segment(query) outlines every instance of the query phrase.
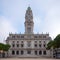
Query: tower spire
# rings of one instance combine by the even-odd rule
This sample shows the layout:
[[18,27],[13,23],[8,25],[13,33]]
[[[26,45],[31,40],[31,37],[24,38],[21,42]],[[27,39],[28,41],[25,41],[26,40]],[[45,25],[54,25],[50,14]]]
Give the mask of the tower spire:
[[33,34],[33,28],[34,24],[33,19],[33,14],[30,6],[29,6],[26,11],[25,18],[25,33],[28,34]]
[[25,18],[25,20],[33,20],[33,14],[30,6],[29,6],[26,11]]

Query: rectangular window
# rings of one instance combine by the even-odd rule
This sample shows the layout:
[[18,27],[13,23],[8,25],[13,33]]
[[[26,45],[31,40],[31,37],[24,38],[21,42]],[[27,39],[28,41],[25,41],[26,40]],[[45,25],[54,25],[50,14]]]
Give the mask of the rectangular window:
[[24,38],[24,36],[21,36],[21,38]]
[[46,51],[43,51],[43,54],[46,55]]
[[17,36],[17,38],[20,38],[20,36]]
[[23,41],[20,42],[23,43]]
[[27,54],[31,54],[31,53],[30,49],[28,52],[27,50]]
[[12,54],[13,55],[15,55],[15,51],[13,49]]
[[25,52],[21,51],[21,55],[25,54],[23,53]]
[[43,54],[42,53],[42,51],[39,51],[39,55]]
[[43,38],[46,38],[46,36],[43,36]]
[[16,42],[19,43],[19,41]]
[[39,47],[41,47],[41,44],[39,44]]
[[37,43],[37,41],[34,42]]
[[21,48],[22,47],[25,45],[21,44]]
[[38,42],[41,43],[41,41]]
[[37,36],[34,36],[34,38],[37,38]]
[[37,51],[35,51],[35,55],[37,55]]
[[33,45],[36,47],[37,47],[37,44]]
[[19,44],[17,44],[17,47],[19,47]]
[[12,44],[12,47],[15,47],[15,44]]
[[12,36],[13,40],[15,37],[16,36]]
[[16,54],[19,55],[19,51],[16,51]]
[[43,46],[46,47],[45,43]]
[[42,38],[42,36],[39,36],[39,38]]
[[44,42],[45,44],[45,41]]
[[12,43],[15,43],[15,41],[12,41]]

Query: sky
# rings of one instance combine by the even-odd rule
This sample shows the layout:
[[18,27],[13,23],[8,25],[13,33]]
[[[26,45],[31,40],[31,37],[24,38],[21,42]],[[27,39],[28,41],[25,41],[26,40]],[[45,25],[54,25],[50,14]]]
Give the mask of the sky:
[[34,28],[34,33],[36,34],[37,33],[41,34],[43,31],[44,34],[49,33],[53,40],[59,33],[60,35],[60,0],[0,0],[0,42],[5,42],[6,39],[10,32],[11,33],[16,34],[14,33],[20,34],[21,32],[21,34],[25,32],[25,28],[24,24],[25,20],[25,14],[28,7],[29,5],[31,7],[33,14]]

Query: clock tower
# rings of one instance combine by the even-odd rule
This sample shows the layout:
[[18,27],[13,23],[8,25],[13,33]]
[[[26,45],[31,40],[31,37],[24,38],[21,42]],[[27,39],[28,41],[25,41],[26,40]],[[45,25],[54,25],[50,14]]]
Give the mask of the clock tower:
[[25,18],[25,34],[33,34],[34,23],[33,20],[33,15],[32,11],[30,7],[28,7],[26,11]]

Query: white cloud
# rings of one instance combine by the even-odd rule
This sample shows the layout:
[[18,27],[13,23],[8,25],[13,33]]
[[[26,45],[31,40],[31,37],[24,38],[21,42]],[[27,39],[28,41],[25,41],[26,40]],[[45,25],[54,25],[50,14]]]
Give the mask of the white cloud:
[[40,31],[41,25],[42,21],[41,23],[41,18],[39,16],[35,16],[33,20],[34,22],[34,31],[35,33],[39,33]]
[[[56,37],[56,35],[60,33],[60,0],[38,0],[34,2],[36,10],[38,11],[38,12],[37,16],[39,14],[38,18],[42,17],[40,16],[45,16],[43,18],[39,20],[37,18],[35,24],[35,29],[38,29],[36,31],[42,32],[46,33],[44,32],[49,32],[49,33],[52,38],[55,37]],[[35,10],[34,14],[36,12]],[[35,15],[34,19],[36,17]],[[38,27],[39,24],[39,29]],[[38,22],[38,23],[37,24],[37,22]],[[37,26],[36,27],[36,25],[37,25]]]
[[4,38],[5,40],[8,35],[10,31],[11,32],[15,33],[16,31],[16,29],[14,28],[9,20],[2,16],[0,16],[0,21],[1,19],[0,26],[0,42],[2,42],[4,41]]
[[45,29],[43,30],[48,31],[49,31],[52,38],[55,37],[56,37],[56,35],[60,33],[60,7],[56,6],[54,6],[49,10],[48,11],[46,14],[46,16],[44,22],[44,27]]

